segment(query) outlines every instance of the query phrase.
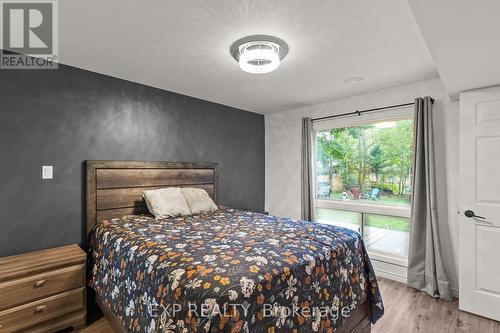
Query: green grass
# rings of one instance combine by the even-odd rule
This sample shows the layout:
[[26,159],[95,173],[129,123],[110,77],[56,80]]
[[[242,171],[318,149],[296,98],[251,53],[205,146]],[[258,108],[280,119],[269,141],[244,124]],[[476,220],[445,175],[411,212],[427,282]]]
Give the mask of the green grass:
[[365,214],[365,225],[368,226],[393,230],[409,232],[409,219],[407,218],[389,216],[369,214]]
[[[409,219],[407,218],[389,216],[370,214],[365,214],[365,226],[381,228],[400,231],[409,231]],[[342,223],[346,223],[355,225],[359,225],[361,221],[361,214],[356,212],[318,208],[316,211],[316,218]]]
[[316,219],[322,219],[336,222],[352,224],[359,225],[361,218],[361,213],[347,211],[327,209],[323,208],[317,208],[316,213]]

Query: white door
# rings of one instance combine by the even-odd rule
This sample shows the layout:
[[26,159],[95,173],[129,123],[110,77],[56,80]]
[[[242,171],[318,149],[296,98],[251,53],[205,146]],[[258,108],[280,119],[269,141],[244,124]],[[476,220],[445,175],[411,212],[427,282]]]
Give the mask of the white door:
[[460,189],[459,193],[460,199],[460,255],[459,272],[460,280],[459,305],[460,309],[500,321],[500,87],[496,87],[468,92],[460,94],[460,176],[459,181]]

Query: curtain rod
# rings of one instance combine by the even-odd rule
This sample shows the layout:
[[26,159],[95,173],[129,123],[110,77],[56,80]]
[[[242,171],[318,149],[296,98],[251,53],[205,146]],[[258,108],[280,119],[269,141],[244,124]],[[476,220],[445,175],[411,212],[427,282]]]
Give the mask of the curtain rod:
[[[356,115],[361,116],[361,114],[370,112],[383,110],[388,109],[396,108],[414,105],[416,103],[414,102],[409,102],[411,103],[407,103],[394,105],[382,107],[363,110],[358,110],[351,112],[329,116],[321,117],[317,118],[313,118],[312,121],[316,121],[333,118],[342,117],[352,115]],[[431,103],[434,103],[434,99],[431,99]]]

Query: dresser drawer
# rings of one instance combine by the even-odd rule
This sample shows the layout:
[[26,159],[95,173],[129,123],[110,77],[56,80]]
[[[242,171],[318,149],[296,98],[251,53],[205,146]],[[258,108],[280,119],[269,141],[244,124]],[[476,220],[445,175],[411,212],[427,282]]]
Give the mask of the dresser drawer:
[[65,268],[50,271],[50,272],[34,275],[19,279],[0,283],[0,311],[11,307],[23,304],[57,294],[67,291],[83,287],[84,283],[84,266],[74,266]]
[[6,310],[0,312],[0,333],[10,333],[25,329],[48,320],[62,316],[83,309],[84,303],[84,288],[79,289],[67,292],[44,299],[10,309]]

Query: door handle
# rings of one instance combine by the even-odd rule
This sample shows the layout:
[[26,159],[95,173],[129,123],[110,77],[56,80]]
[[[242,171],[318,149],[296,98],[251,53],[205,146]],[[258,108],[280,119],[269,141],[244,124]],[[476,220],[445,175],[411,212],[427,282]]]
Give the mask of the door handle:
[[469,218],[485,219],[485,217],[475,215],[475,213],[471,210],[466,210],[464,213],[465,216]]

